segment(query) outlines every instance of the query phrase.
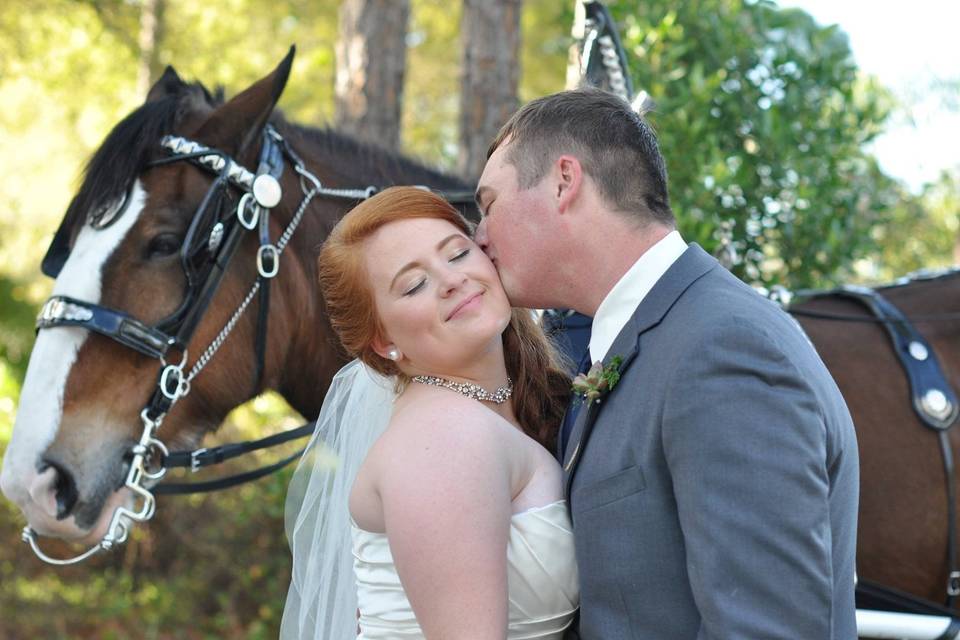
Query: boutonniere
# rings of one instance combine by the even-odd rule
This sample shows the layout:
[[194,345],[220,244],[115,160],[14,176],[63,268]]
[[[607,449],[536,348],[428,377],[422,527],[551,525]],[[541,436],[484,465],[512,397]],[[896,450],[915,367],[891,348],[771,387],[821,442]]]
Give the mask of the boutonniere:
[[619,368],[623,360],[621,356],[614,356],[608,365],[604,367],[601,362],[595,362],[586,374],[580,373],[572,380],[572,392],[588,404],[598,400],[614,388],[620,379],[620,373]]

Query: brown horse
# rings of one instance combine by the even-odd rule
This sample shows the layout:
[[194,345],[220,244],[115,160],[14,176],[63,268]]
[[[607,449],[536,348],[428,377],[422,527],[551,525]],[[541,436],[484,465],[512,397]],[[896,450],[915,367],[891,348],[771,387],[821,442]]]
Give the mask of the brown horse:
[[[318,414],[329,380],[346,359],[326,320],[315,283],[317,250],[333,225],[357,200],[327,191],[307,197],[315,189],[421,184],[441,190],[463,188],[459,182],[398,156],[363,145],[331,131],[292,125],[273,112],[292,66],[293,50],[274,72],[223,104],[199,84],[185,84],[171,67],[150,91],[145,103],[117,125],[94,154],[45,262],[45,270],[58,273],[52,300],[41,315],[39,335],[30,360],[12,438],[4,460],[0,482],[4,494],[21,508],[34,532],[87,544],[102,538],[117,507],[133,508],[135,496],[124,486],[141,437],[143,410],[156,396],[160,367],[183,359],[185,371],[206,365],[191,383],[189,393],[178,399],[156,435],[172,449],[191,448],[220,424],[231,409],[266,389],[275,389],[304,417]],[[244,207],[231,164],[217,179],[182,148],[175,152],[182,161],[170,162],[172,134],[223,153],[252,171],[270,158],[261,153],[267,139],[283,141],[272,163],[279,180],[254,198],[271,201],[281,188],[282,197],[249,233],[238,227],[238,206],[250,218],[251,200]],[[270,288],[264,350],[259,366],[256,350],[260,297],[252,296],[251,285],[258,281],[258,254],[264,239],[277,246],[300,208],[304,208],[297,230],[288,239]],[[201,356],[247,299],[249,308],[207,364]],[[222,280],[209,288],[208,274],[225,269]],[[237,237],[233,259],[223,249]],[[186,391],[182,378],[169,387]]]
[[[948,549],[947,477],[937,434],[920,420],[912,407],[910,386],[887,331],[880,322],[850,321],[854,316],[867,321],[870,315],[859,301],[830,294],[814,298],[791,307],[835,379],[850,409],[857,430],[861,468],[861,488],[857,564],[859,578],[906,592],[938,604],[945,602],[949,570]],[[927,277],[876,289],[909,319],[936,354],[947,383],[954,389],[960,388],[960,272],[948,272],[938,277]],[[954,460],[958,453],[960,434],[954,429],[947,431]],[[841,318],[814,317],[808,312]]]

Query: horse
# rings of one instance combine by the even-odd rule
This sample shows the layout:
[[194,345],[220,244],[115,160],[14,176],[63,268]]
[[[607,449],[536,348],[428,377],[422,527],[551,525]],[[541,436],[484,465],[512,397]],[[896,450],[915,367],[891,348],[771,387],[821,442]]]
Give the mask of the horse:
[[[860,581],[900,595],[952,608],[957,589],[955,538],[956,520],[955,477],[945,469],[958,454],[960,434],[949,427],[957,421],[955,396],[951,413],[933,430],[910,400],[915,395],[897,353],[918,348],[912,343],[927,343],[909,359],[939,361],[947,394],[960,387],[960,276],[960,271],[953,270],[910,278],[872,290],[897,308],[918,333],[902,347],[893,342],[885,326],[867,310],[861,289],[851,289],[807,295],[788,307],[810,338],[845,398],[856,428],[860,457],[861,481],[857,552],[857,570]],[[943,452],[936,432],[942,430]],[[916,612],[927,612],[928,607],[921,607]]]
[[38,318],[39,334],[29,362],[13,433],[3,464],[0,488],[23,512],[33,532],[86,545],[124,540],[131,520],[148,520],[154,509],[150,489],[162,476],[157,469],[170,448],[192,449],[222,422],[230,410],[266,390],[275,390],[302,416],[317,416],[330,379],[347,360],[326,318],[316,282],[318,248],[340,216],[376,188],[352,190],[356,185],[428,185],[442,193],[463,189],[463,182],[393,153],[363,144],[325,128],[311,128],[287,122],[275,107],[289,76],[294,49],[272,72],[226,102],[198,83],[185,83],[171,66],[150,89],[145,102],[114,127],[94,154],[44,261],[44,271],[56,275],[53,294]]

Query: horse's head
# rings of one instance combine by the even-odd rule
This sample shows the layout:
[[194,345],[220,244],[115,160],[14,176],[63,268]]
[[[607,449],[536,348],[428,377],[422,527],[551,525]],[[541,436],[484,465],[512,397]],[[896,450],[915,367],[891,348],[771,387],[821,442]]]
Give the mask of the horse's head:
[[[237,241],[238,251],[252,259],[234,259],[201,318],[191,315],[210,291],[203,291],[209,272],[219,268],[220,249],[229,238],[212,230],[217,221],[229,218],[228,207],[237,208],[238,191],[189,162],[161,163],[170,154],[161,147],[163,136],[175,134],[223,152],[254,172],[264,129],[285,84],[292,61],[292,51],[275,71],[226,103],[211,96],[201,85],[184,83],[170,67],[151,90],[145,103],[118,124],[94,154],[44,262],[44,272],[56,276],[53,294],[61,306],[41,314],[39,334],[29,362],[12,439],[3,461],[0,489],[20,507],[37,533],[78,541],[98,539],[106,531],[114,508],[133,500],[124,484],[133,449],[144,429],[140,414],[157,389],[162,360],[178,364],[187,352],[187,370],[221,331],[256,279],[256,233],[247,233]],[[190,445],[253,392],[255,361],[251,347],[218,353],[187,394],[175,404],[159,435],[168,444]],[[249,313],[237,325],[230,339],[253,345],[257,313]],[[291,210],[302,196],[297,179],[288,172],[282,179],[288,194],[276,211]],[[108,328],[128,316],[136,321],[108,336],[79,321],[102,312],[100,328]],[[153,327],[163,336],[188,336],[182,344],[161,344],[148,332]]]

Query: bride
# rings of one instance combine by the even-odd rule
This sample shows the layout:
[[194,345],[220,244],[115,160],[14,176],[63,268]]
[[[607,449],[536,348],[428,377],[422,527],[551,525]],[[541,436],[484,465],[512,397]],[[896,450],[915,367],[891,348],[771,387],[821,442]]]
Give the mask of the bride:
[[287,506],[287,530],[293,553],[293,577],[282,622],[281,637],[325,640],[407,638],[559,639],[574,618],[579,598],[571,527],[561,487],[561,470],[551,453],[570,385],[541,331],[525,310],[511,309],[492,263],[472,241],[468,223],[443,199],[419,188],[395,187],[376,195],[347,214],[327,239],[319,259],[320,280],[329,318],[347,352],[357,358],[337,374],[322,408],[317,431],[291,483]]

